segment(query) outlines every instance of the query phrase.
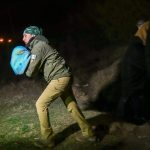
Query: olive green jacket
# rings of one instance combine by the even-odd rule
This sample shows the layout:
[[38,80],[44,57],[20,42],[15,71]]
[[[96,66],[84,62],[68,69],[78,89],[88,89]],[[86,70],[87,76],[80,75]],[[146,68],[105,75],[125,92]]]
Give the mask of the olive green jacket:
[[59,55],[58,51],[50,46],[47,39],[43,36],[42,35],[38,35],[28,43],[27,47],[31,50],[31,59],[28,67],[26,71],[26,75],[29,77],[33,77],[34,76],[38,73],[41,72],[43,75],[46,81],[49,82],[54,79],[61,78],[59,77],[71,76],[71,72],[69,67],[67,66],[65,61],[64,58]]

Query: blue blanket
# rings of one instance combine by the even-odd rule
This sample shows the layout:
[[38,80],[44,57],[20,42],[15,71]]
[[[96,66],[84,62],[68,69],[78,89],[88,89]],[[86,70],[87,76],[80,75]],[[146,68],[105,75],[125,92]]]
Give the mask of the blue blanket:
[[31,54],[30,52],[26,47],[22,46],[17,46],[12,50],[10,64],[12,69],[16,75],[20,75],[24,74],[25,71],[27,67],[30,60]]

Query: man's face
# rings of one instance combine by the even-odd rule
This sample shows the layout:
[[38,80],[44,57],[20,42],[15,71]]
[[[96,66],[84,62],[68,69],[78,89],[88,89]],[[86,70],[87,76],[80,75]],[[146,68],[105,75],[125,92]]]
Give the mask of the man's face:
[[32,37],[34,37],[34,35],[25,33],[23,35],[23,39],[22,39],[25,44],[27,44]]

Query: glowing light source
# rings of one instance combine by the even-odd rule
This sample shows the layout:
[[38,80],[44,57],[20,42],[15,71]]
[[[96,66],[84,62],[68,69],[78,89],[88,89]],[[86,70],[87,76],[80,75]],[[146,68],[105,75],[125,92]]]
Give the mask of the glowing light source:
[[12,42],[12,39],[8,39],[7,42],[10,43]]
[[4,44],[11,43],[13,42],[12,38],[6,38],[0,37],[0,44],[3,44],[6,43]]
[[0,38],[0,43],[3,43],[4,42],[4,38]]

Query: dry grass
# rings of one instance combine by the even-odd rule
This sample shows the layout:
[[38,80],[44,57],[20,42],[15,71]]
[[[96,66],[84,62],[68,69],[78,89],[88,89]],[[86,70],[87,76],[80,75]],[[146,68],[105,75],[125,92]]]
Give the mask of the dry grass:
[[[40,87],[41,83],[36,84],[35,81],[27,80],[22,81],[17,83],[18,84],[11,83],[1,88],[0,93],[1,91],[0,104],[0,150],[37,150],[33,143],[35,137],[36,139],[40,134],[39,123],[35,107],[35,102],[40,93],[43,89],[43,85]],[[58,150],[74,150],[78,149],[89,150],[93,149],[96,150],[102,149],[103,150],[108,149],[112,150],[113,149],[117,149],[118,145],[122,139],[119,135],[108,134],[101,142],[95,143],[85,142],[81,143],[76,141],[74,138],[80,134],[79,128],[68,112],[63,103],[59,98],[49,107],[50,114],[50,118],[52,126],[56,135],[58,145],[53,149]],[[88,120],[92,125],[96,125],[100,124],[109,126],[114,119],[100,112],[94,111],[83,111],[83,112]],[[25,88],[29,86],[31,89]],[[115,130],[113,126],[113,131]],[[34,90],[34,92],[30,92]],[[22,88],[22,90],[19,89]]]
[[[34,83],[34,81],[30,81],[26,80],[18,83],[17,84],[11,83],[3,87],[0,91],[1,95],[0,100],[0,120],[1,124],[0,129],[0,149],[3,150],[9,150],[14,149],[18,150],[20,149],[24,150],[29,149],[36,149],[36,147],[34,147],[33,142],[34,138],[39,137],[40,133],[39,128],[39,123],[35,107],[35,102],[40,93],[43,89],[43,87],[38,84]],[[74,120],[73,120],[65,107],[63,103],[60,99],[58,99],[49,107],[50,113],[50,117],[53,128],[56,134],[62,132],[67,128],[71,126],[75,126],[75,130],[79,131],[79,129],[75,124]],[[98,114],[98,112],[91,112],[93,111],[85,112],[87,118],[93,117],[94,116]],[[27,88],[25,88],[29,86],[30,90]],[[64,135],[59,134],[63,137]],[[34,92],[30,92],[34,90]]]

